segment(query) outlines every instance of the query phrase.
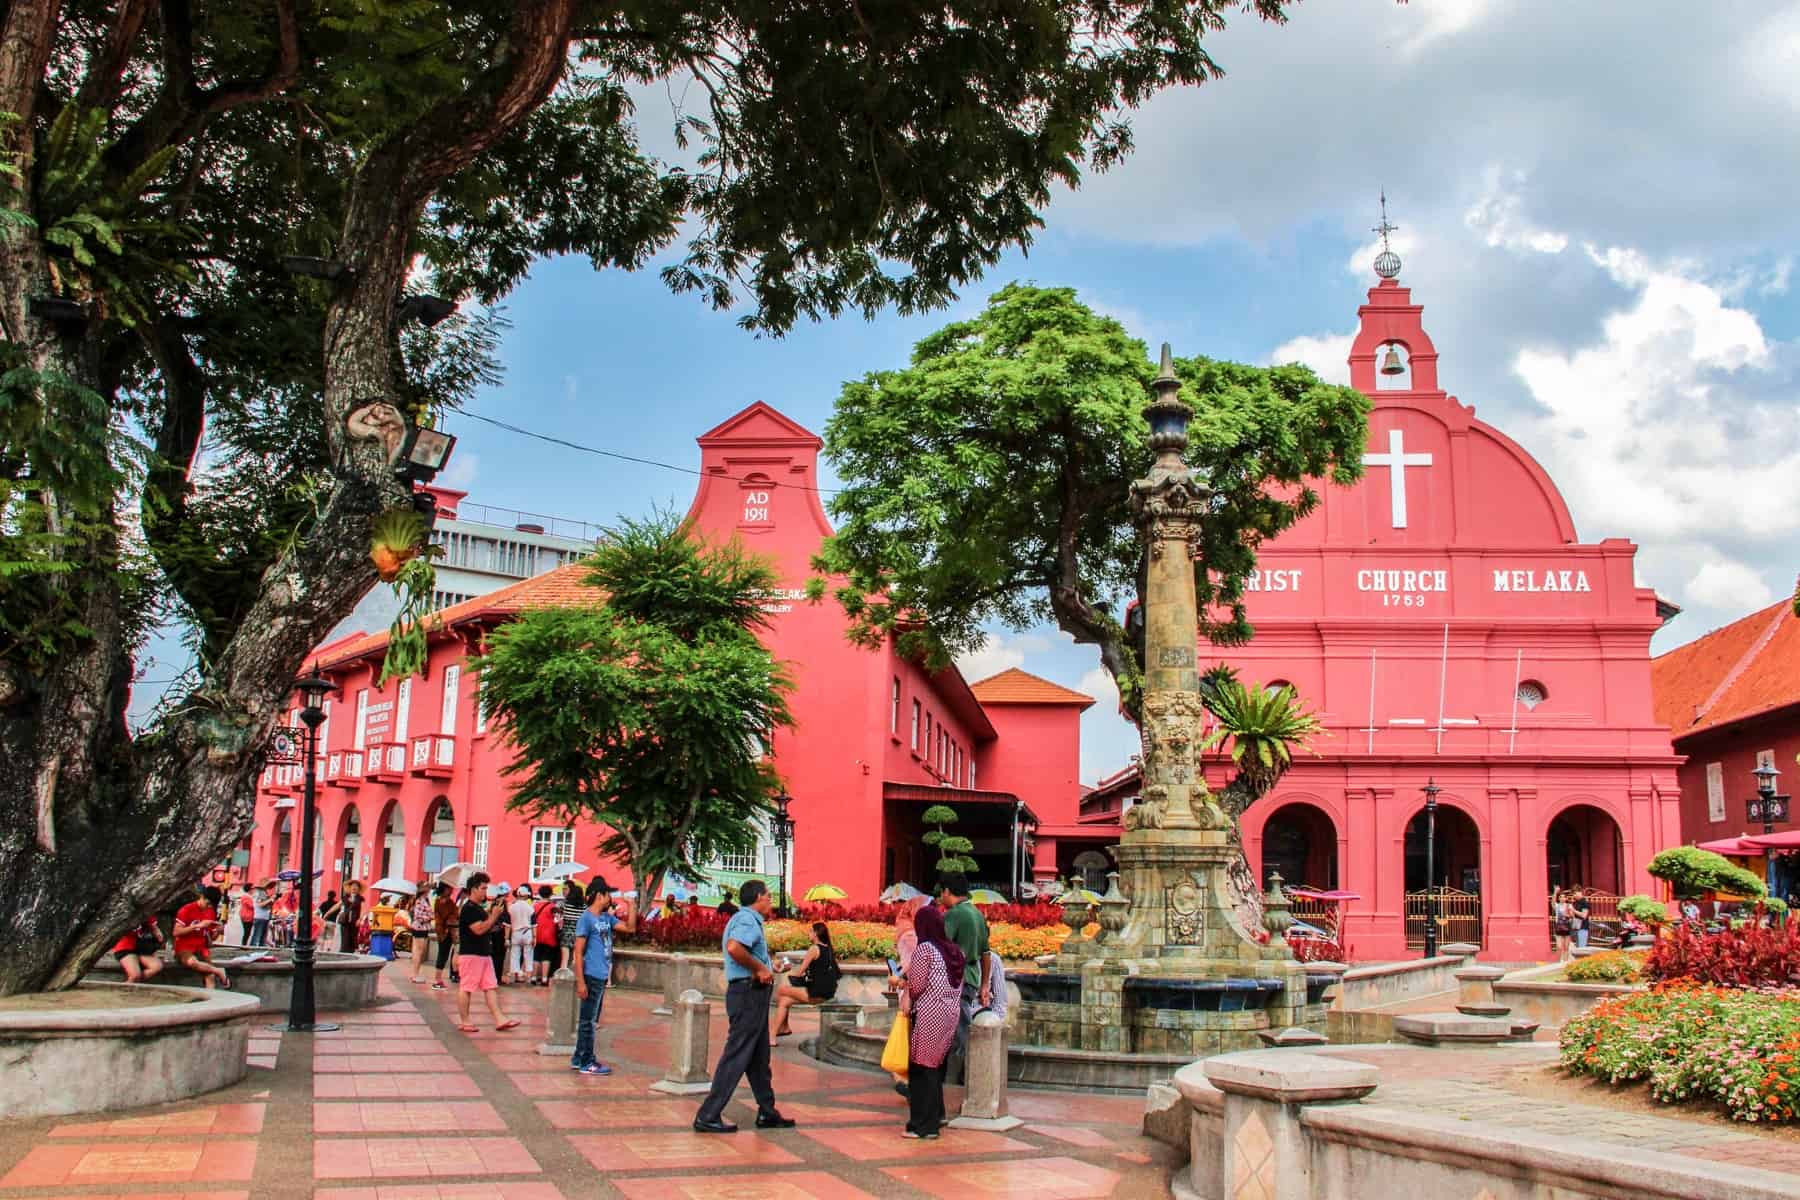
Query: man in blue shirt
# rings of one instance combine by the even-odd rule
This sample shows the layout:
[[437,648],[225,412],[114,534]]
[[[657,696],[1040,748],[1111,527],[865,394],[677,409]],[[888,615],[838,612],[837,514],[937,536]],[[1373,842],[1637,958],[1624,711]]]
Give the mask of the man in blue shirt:
[[729,1025],[726,1042],[712,1076],[711,1090],[696,1115],[692,1128],[701,1133],[735,1133],[738,1127],[723,1120],[724,1111],[740,1081],[747,1077],[758,1106],[756,1128],[792,1128],[797,1123],[777,1112],[770,1071],[770,1051],[767,1026],[774,969],[764,933],[764,922],[773,904],[766,883],[751,879],[740,887],[740,908],[731,916],[722,939],[727,992],[725,1002]]
[[595,1054],[596,1028],[610,974],[615,929],[630,933],[637,929],[636,913],[628,901],[624,902],[623,918],[615,912],[619,903],[613,899],[609,885],[603,880],[596,880],[588,893],[588,905],[578,918],[575,938],[576,988],[580,1002],[575,1047],[571,1062],[571,1069],[586,1075],[608,1075],[611,1069],[598,1061]]

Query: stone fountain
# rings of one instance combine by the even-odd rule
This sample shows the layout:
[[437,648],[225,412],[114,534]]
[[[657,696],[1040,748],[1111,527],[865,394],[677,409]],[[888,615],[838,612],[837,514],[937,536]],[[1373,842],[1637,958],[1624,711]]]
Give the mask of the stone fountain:
[[1277,879],[1265,898],[1249,873],[1233,832],[1234,818],[1216,803],[1200,772],[1202,705],[1196,647],[1198,625],[1194,562],[1210,493],[1184,463],[1190,408],[1180,400],[1169,347],[1164,344],[1152,401],[1146,408],[1155,460],[1148,476],[1131,484],[1131,509],[1148,543],[1148,587],[1143,603],[1146,632],[1142,710],[1143,784],[1140,802],[1125,815],[1123,838],[1113,852],[1121,870],[1100,902],[1100,931],[1090,938],[1077,927],[1046,971],[1013,976],[1020,990],[1019,1040],[1028,1045],[1121,1054],[1202,1056],[1260,1045],[1259,1036],[1302,1026],[1321,1033],[1325,1023],[1324,994],[1338,975],[1297,963],[1283,936],[1292,921]]

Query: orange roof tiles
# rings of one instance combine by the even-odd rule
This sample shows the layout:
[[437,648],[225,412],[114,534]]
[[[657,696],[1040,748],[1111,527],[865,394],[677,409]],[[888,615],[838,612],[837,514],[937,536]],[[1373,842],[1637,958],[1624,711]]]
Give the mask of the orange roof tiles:
[[1655,658],[1651,664],[1655,711],[1658,721],[1667,725],[1676,739],[1795,704],[1800,704],[1800,621],[1793,613],[1791,599],[1786,599]]
[[1012,668],[971,684],[970,689],[981,704],[1024,704],[1075,705],[1085,708],[1096,702],[1094,697],[1066,688],[1017,668]]
[[[551,571],[439,610],[432,614],[433,630],[444,629],[481,617],[509,615],[531,608],[556,607],[600,600],[601,594],[583,582],[590,567],[586,562],[574,562]],[[320,666],[333,666],[385,650],[389,632],[383,630],[375,633],[352,635],[319,649],[317,656]]]

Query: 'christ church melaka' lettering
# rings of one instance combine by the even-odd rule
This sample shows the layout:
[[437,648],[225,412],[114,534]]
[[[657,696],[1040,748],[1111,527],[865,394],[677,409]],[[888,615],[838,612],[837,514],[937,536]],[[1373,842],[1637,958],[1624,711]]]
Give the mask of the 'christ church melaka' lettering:
[[1494,569],[1493,574],[1493,592],[1591,592],[1592,588],[1584,570],[1546,570]]

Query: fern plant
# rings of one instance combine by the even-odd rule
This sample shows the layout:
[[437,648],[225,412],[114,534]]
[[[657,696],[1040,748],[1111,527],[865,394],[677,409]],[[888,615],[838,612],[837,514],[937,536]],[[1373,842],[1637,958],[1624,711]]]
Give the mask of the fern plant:
[[1215,681],[1206,704],[1218,722],[1202,744],[1202,750],[1211,750],[1230,740],[1229,754],[1251,799],[1265,795],[1291,763],[1294,750],[1306,747],[1322,726],[1315,715],[1303,707],[1293,688],[1245,685],[1234,678]]

